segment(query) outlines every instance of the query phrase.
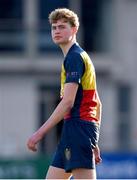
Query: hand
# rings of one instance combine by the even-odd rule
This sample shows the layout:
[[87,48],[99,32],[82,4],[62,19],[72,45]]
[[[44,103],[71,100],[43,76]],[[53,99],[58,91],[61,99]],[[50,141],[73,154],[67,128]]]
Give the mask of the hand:
[[100,150],[98,146],[98,144],[93,150],[93,151],[95,158],[95,163],[98,164],[102,162],[102,159],[100,155]]
[[36,152],[37,150],[37,145],[41,138],[38,132],[35,133],[28,139],[27,146],[29,150]]

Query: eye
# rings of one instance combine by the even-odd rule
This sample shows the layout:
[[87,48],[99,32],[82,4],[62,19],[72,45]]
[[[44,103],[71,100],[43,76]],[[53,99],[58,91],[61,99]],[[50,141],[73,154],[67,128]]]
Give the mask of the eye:
[[51,30],[52,28],[52,30],[56,30],[56,26],[52,26]]
[[57,28],[61,29],[65,29],[65,26],[63,25],[61,25]]

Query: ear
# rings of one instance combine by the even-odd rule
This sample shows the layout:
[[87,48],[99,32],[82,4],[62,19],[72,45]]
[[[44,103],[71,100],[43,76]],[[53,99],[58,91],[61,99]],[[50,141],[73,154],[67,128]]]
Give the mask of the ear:
[[73,33],[76,34],[77,34],[78,30],[78,27],[72,27]]

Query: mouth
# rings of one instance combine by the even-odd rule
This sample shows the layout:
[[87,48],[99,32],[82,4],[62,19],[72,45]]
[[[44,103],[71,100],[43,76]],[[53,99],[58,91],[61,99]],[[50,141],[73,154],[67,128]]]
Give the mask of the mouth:
[[57,40],[61,39],[61,36],[55,36],[54,39]]

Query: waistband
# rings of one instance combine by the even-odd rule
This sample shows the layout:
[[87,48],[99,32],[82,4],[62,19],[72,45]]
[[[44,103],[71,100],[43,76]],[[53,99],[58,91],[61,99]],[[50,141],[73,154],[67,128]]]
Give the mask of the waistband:
[[72,121],[73,121],[77,122],[75,121],[80,122],[87,124],[91,124],[95,125],[99,127],[100,125],[97,121],[93,120],[91,121],[90,119],[90,121],[76,118],[67,118],[69,119],[64,119],[65,124],[66,123]]

